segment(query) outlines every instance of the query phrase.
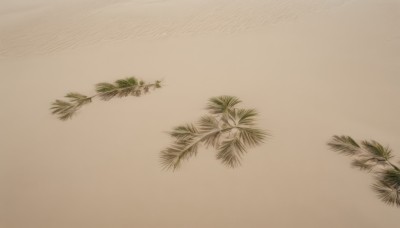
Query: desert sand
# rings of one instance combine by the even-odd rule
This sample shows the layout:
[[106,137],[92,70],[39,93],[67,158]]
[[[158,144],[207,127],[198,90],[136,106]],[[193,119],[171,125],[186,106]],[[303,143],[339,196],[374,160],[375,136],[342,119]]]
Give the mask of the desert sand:
[[[346,134],[358,139],[374,139],[392,148],[395,155],[400,159],[400,1],[393,0],[162,0],[2,0],[0,4],[0,104],[0,228],[159,228],[212,228],[272,227],[277,228],[355,228],[398,227],[400,209],[383,204],[369,187],[373,182],[371,176],[350,167],[350,159],[330,151],[326,143],[334,134]],[[180,124],[195,121],[202,115],[208,98],[219,95],[233,95],[243,99],[243,106],[255,108],[260,112],[259,126],[269,131],[271,136],[263,145],[249,150],[240,168],[229,169],[215,159],[215,150],[202,148],[197,156],[185,162],[181,169],[174,172],[162,170],[158,153],[170,143],[167,131]],[[93,85],[99,82],[109,82],[133,75],[147,81],[164,79],[164,88],[142,97],[128,97],[105,102],[97,100],[92,104],[82,108],[72,120],[62,122],[50,113],[50,103],[70,92],[93,93]]]

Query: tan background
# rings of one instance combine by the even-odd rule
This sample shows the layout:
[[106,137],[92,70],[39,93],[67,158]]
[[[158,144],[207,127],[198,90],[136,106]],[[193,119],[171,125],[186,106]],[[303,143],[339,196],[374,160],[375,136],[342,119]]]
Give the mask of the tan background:
[[[4,0],[0,4],[0,224],[0,228],[46,228],[217,227],[282,227],[369,228],[398,226],[400,209],[382,204],[370,189],[372,178],[367,174],[350,168],[350,160],[328,150],[326,143],[333,134],[348,134],[357,139],[375,139],[392,148],[400,159],[400,1],[394,0],[264,0],[211,1],[157,0],[100,0],[96,1]],[[199,155],[187,162],[176,172],[161,171],[158,153],[171,142],[165,132],[179,124],[194,121],[199,117],[208,98],[223,94],[239,96],[246,107],[254,107],[261,113],[259,124],[273,135],[264,145],[253,149],[245,156],[242,167],[232,170],[216,162],[214,150],[201,149]],[[83,108],[72,121],[60,122],[48,112],[50,103],[71,91],[93,94],[94,83],[115,80],[132,75],[150,81],[164,78],[165,87],[145,97],[117,99],[109,102],[97,101]]]

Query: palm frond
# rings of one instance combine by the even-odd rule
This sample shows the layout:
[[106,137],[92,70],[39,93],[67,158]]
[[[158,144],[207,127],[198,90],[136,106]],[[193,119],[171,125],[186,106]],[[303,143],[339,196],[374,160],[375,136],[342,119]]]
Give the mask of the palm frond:
[[396,188],[392,186],[387,184],[385,181],[379,180],[374,184],[373,183],[372,188],[377,194],[378,198],[382,200],[385,203],[389,205],[394,206],[400,207],[400,188]]
[[366,159],[354,159],[351,164],[353,167],[358,168],[361,170],[368,171],[368,172],[372,171],[375,166],[375,164],[371,164],[371,162]]
[[85,95],[79,94],[81,93],[71,92],[73,93],[68,93],[65,97],[69,99],[71,101],[69,102],[76,103],[78,105],[83,105],[91,102],[91,98]]
[[147,94],[151,89],[161,88],[160,81],[156,81],[155,83],[151,84],[146,83],[142,80],[138,81],[135,77],[130,77],[125,79],[116,80],[114,84],[108,83],[98,83],[96,86],[96,90],[101,99],[106,101],[111,99],[117,96],[118,97],[135,96],[139,97],[143,94]]
[[177,140],[171,146],[161,152],[162,166],[168,169],[174,169],[178,168],[183,160],[196,154],[198,146],[202,144],[207,147],[211,146],[217,149],[217,159],[229,167],[235,167],[239,165],[242,156],[246,151],[246,147],[258,145],[263,142],[268,134],[263,130],[254,127],[257,113],[254,109],[238,109],[234,106],[241,102],[238,98],[231,96],[212,97],[208,103],[207,109],[210,114],[201,117],[196,126],[192,125],[185,125],[174,128],[174,130],[169,134]]
[[207,132],[202,135],[201,140],[208,149],[209,146],[213,146],[215,148],[217,148],[220,144],[221,139],[223,136],[223,131],[219,130],[215,130],[213,131]]
[[385,147],[373,140],[369,141],[365,140],[361,142],[361,147],[349,136],[334,136],[332,140],[328,144],[332,150],[355,157],[352,163],[352,166],[369,172],[373,171],[376,181],[372,186],[372,189],[376,192],[378,197],[384,202],[390,205],[395,205],[400,207],[400,169],[389,161],[393,156],[389,147]]
[[229,110],[234,108],[236,104],[240,103],[241,102],[237,97],[231,96],[218,96],[220,97],[216,97],[210,98],[208,104],[206,108],[212,114],[220,114],[225,113]]
[[356,143],[354,139],[353,139],[349,136],[339,136],[335,135],[331,140],[328,144],[332,150],[340,153],[345,155],[352,156],[360,152],[360,146]]
[[192,124],[189,124],[180,126],[174,128],[173,131],[169,132],[170,135],[178,140],[185,140],[192,139],[197,136],[198,132],[198,129]]
[[96,84],[96,91],[99,95],[100,99],[107,101],[115,97],[118,93],[118,89],[114,84],[108,83],[103,83],[105,82]]
[[368,141],[364,140],[361,144],[362,144],[363,148],[372,155],[376,157],[381,158],[385,160],[388,160],[392,158],[391,151],[391,149],[387,147],[383,147],[382,145],[375,141]]
[[124,88],[136,86],[139,84],[142,85],[144,84],[144,81],[141,80],[139,83],[137,79],[133,77],[130,77],[125,79],[116,80],[115,83],[116,84],[118,88]]
[[233,138],[222,142],[219,148],[218,147],[217,158],[219,160],[221,160],[221,162],[229,167],[234,168],[240,165],[242,156],[246,151],[245,147],[241,141],[238,137],[233,137]]
[[[125,97],[130,95],[137,96],[137,88],[139,83],[138,82],[136,78],[130,77],[131,78],[121,79],[116,81],[115,83],[118,90],[118,97]],[[142,80],[141,83],[144,83]],[[140,97],[140,94],[139,95]]]
[[202,135],[202,141],[206,146],[207,147],[209,146],[218,147],[220,139],[223,133],[220,127],[220,123],[214,116],[208,115],[206,116],[201,117],[198,123],[200,131]]
[[219,123],[220,124],[218,119],[213,116],[209,115],[208,115],[201,117],[198,123],[199,126],[201,131],[209,131],[221,128],[219,127]]
[[245,145],[250,146],[255,146],[260,144],[264,142],[264,141],[268,135],[268,133],[263,130],[255,128],[243,127],[238,127],[240,141],[241,140]]
[[161,165],[166,169],[170,169],[174,170],[180,167],[183,160],[186,160],[193,156],[197,155],[198,146],[199,142],[195,142],[192,138],[191,140],[178,140],[172,145],[161,152]]
[[139,96],[144,93],[144,94],[148,93],[150,89],[154,89],[161,88],[161,81],[157,81],[152,84],[146,83],[142,80],[138,81],[135,77],[130,77],[125,79],[116,80],[114,84],[102,82],[95,85],[95,89],[97,94],[90,97],[77,93],[68,93],[65,97],[70,101],[55,100],[51,105],[52,114],[57,115],[60,120],[67,120],[71,118],[76,112],[82,106],[91,102],[93,97],[99,96],[101,100],[107,101],[115,97],[125,97],[130,95],[135,96]]
[[60,100],[57,100],[51,104],[51,106],[52,114],[53,114],[57,115],[60,120],[66,120],[70,119],[74,115],[77,110],[77,106],[69,102],[64,101]]
[[254,109],[237,109],[236,116],[237,114],[237,117],[238,125],[242,125],[251,126],[255,125],[255,118],[258,114],[256,110]]
[[385,169],[385,170],[381,172],[381,175],[379,175],[379,179],[386,183],[386,184],[395,188],[399,188],[400,190],[400,171],[390,168],[389,169]]
[[84,95],[77,93],[68,93],[65,97],[69,99],[69,101],[57,100],[51,104],[52,115],[53,114],[57,115],[59,119],[64,121],[70,119],[81,107],[82,106],[91,102],[91,98],[85,95]]

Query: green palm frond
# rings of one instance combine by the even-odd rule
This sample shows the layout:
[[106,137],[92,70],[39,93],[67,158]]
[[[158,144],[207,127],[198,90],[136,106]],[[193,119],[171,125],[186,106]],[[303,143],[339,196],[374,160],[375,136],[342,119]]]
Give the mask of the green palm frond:
[[260,129],[247,127],[239,127],[238,129],[239,133],[239,137],[240,139],[245,145],[250,146],[256,146],[264,142],[264,141],[268,135],[265,131]]
[[386,170],[382,171],[379,177],[379,179],[380,179],[389,185],[394,187],[395,188],[399,188],[400,190],[400,171],[395,169],[384,169]]
[[192,124],[189,124],[180,126],[174,128],[173,131],[169,132],[170,135],[178,140],[184,140],[191,139],[197,136],[198,132],[197,127]]
[[121,97],[125,97],[130,95],[135,96],[137,95],[138,85],[138,81],[134,78],[129,78],[125,79],[117,80],[116,83],[117,87],[119,90],[118,96]]
[[201,117],[198,123],[199,127],[200,127],[201,131],[209,131],[214,130],[219,128],[220,123],[218,119],[214,116],[210,115],[206,115],[206,116]]
[[99,83],[97,84],[96,85],[96,91],[99,95],[100,99],[107,101],[115,97],[118,93],[118,89],[114,84],[108,83]]
[[200,131],[202,134],[202,140],[203,141],[207,148],[209,146],[218,147],[220,139],[223,134],[223,132],[220,126],[220,121],[217,120],[214,116],[208,115],[206,116],[201,117],[198,123]]
[[149,91],[149,85],[143,86],[146,84],[142,81],[139,82],[136,78],[132,77],[124,79],[116,80],[114,84],[108,83],[98,83],[96,86],[96,90],[101,99],[106,101],[111,99],[117,96],[117,97],[136,96],[140,96],[143,91],[145,86]]
[[251,126],[255,125],[255,118],[258,114],[256,110],[254,109],[237,109],[236,116],[237,114],[238,124],[241,125],[246,125]]
[[363,148],[372,155],[378,158],[381,158],[385,160],[388,160],[392,158],[391,152],[390,148],[386,147],[383,147],[382,145],[375,141],[368,141],[364,140],[361,144],[362,144]]
[[385,203],[389,205],[394,206],[400,207],[400,189],[398,188],[396,188],[388,184],[381,180],[377,180],[377,182],[376,183],[372,185],[372,189],[377,193],[378,198],[382,200]]
[[217,148],[220,144],[221,138],[224,138],[224,132],[220,130],[217,129],[215,130],[203,133],[202,137],[201,138],[201,142],[203,142],[206,147],[213,146],[211,147]]
[[234,138],[224,141],[223,141],[218,149],[217,155],[217,159],[222,161],[221,162],[224,164],[232,168],[234,168],[240,165],[241,163],[241,159],[243,155],[246,151],[246,148],[238,137],[234,137]]
[[82,106],[91,102],[91,98],[87,96],[77,93],[68,93],[65,97],[70,101],[57,100],[51,104],[51,106],[52,114],[57,115],[60,120],[67,120],[73,117],[76,113],[81,107]]
[[350,136],[333,136],[333,139],[328,144],[332,150],[337,151],[343,154],[352,156],[354,159],[352,162],[352,166],[366,171],[371,172],[375,175],[376,183],[372,184],[372,189],[376,192],[379,199],[388,204],[400,207],[400,169],[389,161],[393,157],[391,149],[383,146],[379,143],[373,140],[369,141],[365,140],[361,142],[361,147]]
[[67,101],[57,100],[51,104],[52,114],[57,115],[60,120],[67,120],[73,117],[74,114],[84,105],[92,102],[92,98],[98,96],[102,100],[107,101],[115,97],[137,96],[148,93],[152,89],[161,88],[161,81],[157,81],[154,83],[146,83],[133,77],[130,77],[125,79],[116,80],[114,84],[102,82],[95,85],[96,94],[92,96],[87,96],[77,93],[68,93],[65,97],[69,100]]
[[367,160],[369,159],[354,159],[351,164],[353,167],[358,168],[361,170],[364,170],[369,172],[372,171],[375,166],[375,164],[373,164],[369,161]]
[[69,102],[64,101],[60,100],[55,100],[51,105],[52,114],[53,114],[57,115],[60,120],[66,120],[72,118],[72,117],[75,113],[77,110],[77,106]]
[[69,102],[75,103],[80,106],[91,102],[92,101],[90,97],[77,93],[68,93],[65,97],[69,99],[71,101]]
[[178,140],[172,145],[161,152],[161,162],[162,166],[166,169],[170,169],[174,170],[180,167],[182,161],[185,160],[189,159],[191,157],[196,155],[197,153],[199,141],[195,141],[194,139],[190,139],[188,140]]
[[197,122],[197,126],[193,125],[186,125],[175,128],[169,133],[175,140],[171,146],[161,152],[161,163],[164,168],[171,169],[176,169],[181,165],[181,161],[197,154],[197,149],[201,144],[207,147],[214,147],[217,151],[217,157],[223,164],[233,168],[241,164],[242,155],[246,152],[246,147],[259,145],[265,140],[267,135],[266,131],[254,127],[257,113],[254,109],[238,109],[233,107],[241,101],[238,98],[229,96],[212,97],[207,108],[209,114],[204,116]]
[[140,85],[144,85],[144,81],[140,81],[139,83],[137,79],[133,77],[131,77],[124,79],[116,80],[115,83],[119,88],[126,88],[136,86],[140,84]]
[[345,155],[352,156],[359,152],[360,151],[360,147],[355,141],[355,140],[348,136],[340,136],[334,135],[333,138],[328,144],[333,151],[336,151]]
[[225,113],[229,110],[233,109],[236,105],[237,104],[241,102],[237,97],[231,96],[221,96],[217,97],[210,98],[206,109],[208,109],[211,114],[220,114]]

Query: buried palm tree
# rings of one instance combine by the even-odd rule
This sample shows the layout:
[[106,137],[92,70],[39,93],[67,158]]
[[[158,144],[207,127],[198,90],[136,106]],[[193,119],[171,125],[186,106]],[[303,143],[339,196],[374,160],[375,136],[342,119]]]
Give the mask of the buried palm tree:
[[248,109],[236,108],[236,105],[241,102],[238,98],[231,96],[221,96],[211,98],[206,108],[210,114],[201,117],[197,124],[187,124],[176,127],[168,134],[175,139],[172,145],[161,152],[161,163],[164,168],[174,170],[180,167],[182,161],[196,155],[200,144],[213,147],[217,150],[216,158],[229,167],[237,167],[240,163],[242,157],[247,150],[247,147],[252,147],[258,145],[263,142],[267,135],[266,131],[259,129],[255,127],[255,117],[259,114],[253,109]]
[[375,177],[375,182],[372,186],[373,190],[376,192],[378,197],[384,202],[390,205],[394,205],[400,208],[400,170],[398,166],[394,165],[391,161],[393,157],[391,149],[389,147],[385,147],[375,141],[367,141],[365,140],[358,143],[349,136],[334,136],[328,144],[332,150],[354,158],[351,166],[373,173]]
[[129,78],[117,80],[113,83],[100,83],[96,84],[96,94],[92,96],[88,96],[73,92],[69,93],[65,96],[69,101],[59,100],[54,101],[51,105],[52,114],[57,115],[60,120],[67,120],[71,118],[84,105],[92,102],[93,97],[98,97],[102,100],[107,101],[115,97],[119,97],[134,96],[138,97],[149,92],[154,89],[161,88],[161,81],[156,81],[153,83],[147,83],[141,80],[139,80],[133,77],[129,77]]

